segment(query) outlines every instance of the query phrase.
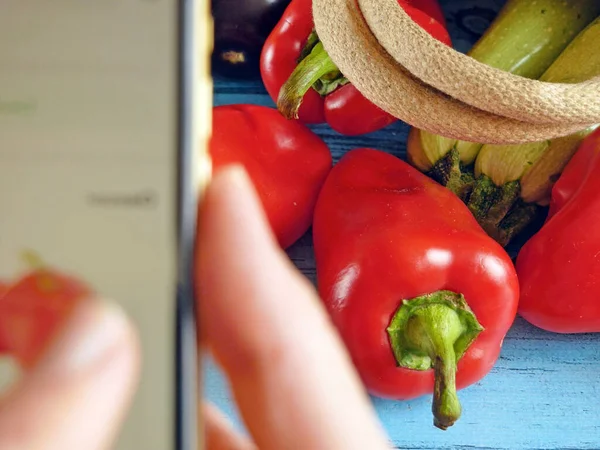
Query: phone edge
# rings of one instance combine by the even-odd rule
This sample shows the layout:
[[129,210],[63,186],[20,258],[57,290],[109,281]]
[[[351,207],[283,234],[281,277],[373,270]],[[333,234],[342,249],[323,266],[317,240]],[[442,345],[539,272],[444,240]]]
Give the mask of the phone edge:
[[177,117],[177,231],[177,276],[176,311],[175,368],[176,372],[174,441],[176,450],[202,449],[199,411],[200,397],[200,372],[197,342],[197,316],[194,293],[193,273],[197,216],[197,208],[199,199],[194,176],[197,132],[193,121],[196,116],[195,99],[197,60],[197,40],[198,28],[196,10],[196,0],[178,0],[178,9],[177,66],[178,70]]

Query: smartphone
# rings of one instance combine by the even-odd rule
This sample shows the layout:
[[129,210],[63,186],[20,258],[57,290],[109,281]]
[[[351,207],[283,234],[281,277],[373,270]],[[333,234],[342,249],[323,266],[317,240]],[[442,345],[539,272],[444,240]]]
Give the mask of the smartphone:
[[[202,447],[198,403],[200,390],[192,274],[197,205],[210,172],[210,161],[207,155],[212,93],[209,66],[212,38],[209,0],[2,0],[0,16],[0,279],[7,283],[23,274],[24,267],[19,256],[24,249],[36,252],[49,266],[81,278],[101,295],[121,303],[137,327],[142,347],[142,371],[137,393],[114,448],[121,450],[197,449]],[[0,387],[9,386],[23,371],[6,351],[0,357]]]

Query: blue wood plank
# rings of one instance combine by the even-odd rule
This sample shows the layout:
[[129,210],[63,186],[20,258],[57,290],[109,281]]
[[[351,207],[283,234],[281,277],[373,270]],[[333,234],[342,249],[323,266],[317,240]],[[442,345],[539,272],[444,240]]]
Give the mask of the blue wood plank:
[[[395,446],[404,449],[536,450],[583,449],[600,449],[600,343],[599,335],[555,335],[538,330],[518,318],[505,340],[501,356],[491,373],[479,383],[459,392],[463,408],[463,415],[458,423],[445,433],[432,426],[430,396],[408,402],[397,402],[373,398],[377,413]],[[503,4],[503,0],[443,0],[455,48],[466,52]],[[311,127],[329,144],[336,162],[350,148],[373,147],[404,157],[407,127],[404,123],[397,123],[381,131],[366,136],[350,138],[340,136],[325,126]],[[215,105],[249,103],[273,106],[260,81],[241,83],[215,79]],[[206,398],[218,405],[241,430],[244,426],[238,415],[226,381],[211,359],[205,359],[204,391]],[[311,237],[310,232],[288,251],[290,258],[308,278],[315,282],[315,266]]]

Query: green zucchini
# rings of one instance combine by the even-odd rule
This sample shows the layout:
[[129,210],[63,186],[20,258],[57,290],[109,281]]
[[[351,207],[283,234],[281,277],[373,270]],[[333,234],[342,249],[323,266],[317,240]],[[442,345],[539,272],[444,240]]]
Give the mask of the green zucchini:
[[[600,15],[600,0],[508,0],[491,25],[468,54],[475,59],[490,66],[528,78],[537,79],[544,74],[575,37]],[[408,147],[408,160],[420,170],[427,173],[439,182],[449,187],[464,199],[471,192],[472,170],[465,171],[465,167],[472,165],[483,145],[479,143],[459,141],[416,129],[412,129],[409,136]]]
[[[578,133],[549,141],[517,145],[484,145],[480,151],[475,162],[475,179],[468,206],[484,229],[502,245],[507,245],[513,237],[526,227],[536,214],[540,207],[547,205],[550,200],[552,186],[576,151],[582,140],[600,125],[596,125]],[[542,81],[562,83],[578,83],[600,75],[600,17],[599,17],[576,37],[553,64],[541,77]]]

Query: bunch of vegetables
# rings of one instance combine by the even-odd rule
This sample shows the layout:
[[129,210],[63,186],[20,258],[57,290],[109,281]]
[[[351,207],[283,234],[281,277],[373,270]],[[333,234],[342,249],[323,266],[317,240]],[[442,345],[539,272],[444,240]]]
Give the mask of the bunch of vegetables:
[[[597,127],[592,127],[571,136],[538,143],[500,146],[454,140],[415,129],[411,130],[408,142],[408,159],[413,165],[453,191],[468,204],[469,208],[485,230],[505,247],[538,216],[548,204],[552,185],[572,156],[583,138]],[[600,2],[592,0],[526,2],[518,0],[509,0],[493,24],[469,53],[472,57],[489,65],[526,77],[549,82],[576,83],[600,75],[600,54],[594,44],[600,40]]]
[[[600,129],[596,126],[550,142],[504,146],[459,141],[412,129],[408,139],[408,163],[377,149],[363,148],[348,151],[334,167],[329,147],[306,125],[325,123],[342,135],[364,135],[392,124],[397,120],[368,101],[343,75],[328,56],[314,29],[310,0],[212,0],[215,23],[214,69],[233,76],[260,76],[277,109],[255,105],[231,105],[214,107],[211,149],[215,169],[234,162],[243,164],[253,181],[281,248],[289,248],[312,227],[320,295],[370,394],[403,401],[432,393],[434,425],[443,430],[453,425],[462,413],[457,391],[481,380],[493,367],[517,312],[535,326],[557,333],[600,332]],[[600,75],[600,0],[508,0],[497,18],[468,54],[482,63],[529,78],[566,83],[577,82]],[[0,283],[0,354],[12,354],[25,370],[34,364],[77,304],[91,294],[91,289],[72,277],[47,267],[29,256],[30,272],[10,284]],[[441,8],[436,0],[397,0],[414,21],[442,43],[452,45]],[[543,226],[522,248],[514,265],[504,247],[548,206],[549,212]]]
[[[462,413],[457,391],[481,380],[493,367],[517,312],[537,327],[560,333],[600,332],[600,176],[600,131],[594,127],[555,141],[515,146],[495,146],[454,140],[413,129],[408,137],[408,163],[380,150],[361,148],[348,151],[334,167],[329,147],[307,125],[325,123],[342,135],[357,135],[376,131],[397,120],[368,101],[342,74],[327,54],[314,29],[310,0],[250,1],[213,0],[215,35],[214,69],[245,77],[259,74],[278,109],[255,105],[222,105],[213,109],[213,134],[210,147],[215,169],[234,162],[243,164],[255,185],[272,228],[282,249],[292,246],[312,225],[320,295],[370,394],[401,400],[432,394],[434,425],[443,430],[453,425]],[[600,1],[509,0],[469,55],[484,63],[525,77],[569,83],[600,75]],[[0,285],[0,353],[14,355],[25,370],[34,364],[73,308],[92,292],[87,286],[30,258],[33,268],[17,282]],[[436,0],[397,0],[402,8],[433,37],[451,46],[442,10]],[[549,204],[550,210],[545,225],[523,246],[515,265],[503,247]]]
[[[554,332],[600,332],[600,229],[594,225],[600,218],[600,131],[593,127],[554,141],[513,146],[498,146],[453,140],[413,128],[408,137],[408,163],[379,150],[364,148],[349,150],[333,168],[329,148],[307,126],[324,123],[342,135],[361,135],[386,127],[396,120],[363,97],[347,80],[327,54],[314,29],[310,0],[292,0],[261,47],[260,72],[266,89],[276,106],[231,105],[215,107],[211,150],[216,168],[233,162],[242,163],[251,175],[280,246],[287,249],[312,226],[319,292],[370,394],[402,401],[433,393],[434,425],[443,430],[453,425],[462,413],[457,391],[479,381],[490,371],[499,356],[503,340],[518,312],[534,325]],[[578,82],[600,74],[600,52],[595,51],[600,38],[600,2],[594,0],[553,1],[509,0],[485,33],[468,54],[485,64],[529,78],[562,83]],[[436,0],[398,0],[401,7],[434,38],[452,46],[442,11]],[[522,248],[515,266],[504,247],[549,205],[551,210],[542,229]]]

